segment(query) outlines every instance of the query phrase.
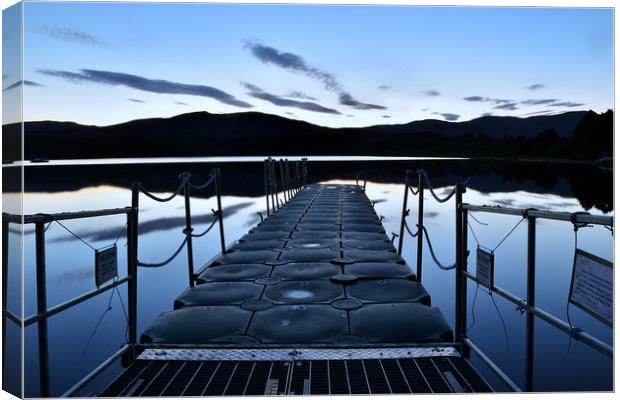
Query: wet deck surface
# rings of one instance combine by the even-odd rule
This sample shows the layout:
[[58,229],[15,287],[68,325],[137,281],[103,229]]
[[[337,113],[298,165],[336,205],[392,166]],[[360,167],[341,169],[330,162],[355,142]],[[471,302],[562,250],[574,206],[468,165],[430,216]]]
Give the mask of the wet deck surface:
[[390,242],[370,201],[357,185],[312,185],[304,188],[283,207],[240,239],[229,252],[216,259],[199,277],[196,286],[187,289],[174,301],[174,310],[162,313],[142,335],[142,343],[160,343],[315,344],[419,343],[452,341],[451,329],[438,309],[431,307],[431,298],[422,285],[416,283],[414,275]]

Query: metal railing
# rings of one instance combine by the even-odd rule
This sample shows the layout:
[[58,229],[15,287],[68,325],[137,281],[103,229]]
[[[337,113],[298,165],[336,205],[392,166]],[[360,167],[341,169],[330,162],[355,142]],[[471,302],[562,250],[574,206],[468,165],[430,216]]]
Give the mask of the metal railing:
[[[188,283],[190,287],[194,285],[198,275],[194,270],[193,238],[198,238],[207,234],[214,226],[217,221],[219,228],[219,238],[221,254],[226,254],[226,249],[223,220],[224,218],[222,206],[221,174],[219,168],[215,168],[211,172],[204,183],[200,184],[195,184],[191,182],[191,173],[185,172],[179,175],[180,183],[175,192],[171,195],[165,198],[161,198],[154,195],[142,186],[141,182],[136,182],[132,183],[132,207],[139,210],[140,193],[141,193],[154,200],[162,203],[170,201],[179,195],[183,194],[184,199],[185,227],[183,230],[184,238],[178,248],[170,257],[163,261],[154,263],[140,261],[136,252],[134,259],[137,266],[152,268],[162,267],[170,263],[181,251],[185,246],[187,251],[188,269]],[[214,216],[214,220],[202,233],[194,234],[193,229],[191,209],[191,190],[203,190],[212,186],[213,184],[217,205],[217,210],[212,210]],[[138,225],[138,213],[136,213],[134,223],[137,228]],[[138,231],[133,232],[133,237],[137,241]]]
[[[217,221],[219,226],[221,254],[226,253],[224,234],[221,192],[220,169],[213,169],[209,175],[205,183],[198,185],[191,182],[191,175],[186,172],[179,175],[180,182],[175,191],[168,197],[159,197],[150,192],[139,182],[132,183],[132,207],[86,211],[49,214],[17,215],[3,213],[3,268],[2,272],[3,284],[2,292],[3,338],[3,360],[5,359],[6,337],[6,321],[11,321],[22,328],[38,323],[39,371],[41,397],[50,397],[47,320],[51,317],[109,290],[115,290],[117,286],[127,283],[128,308],[127,313],[127,342],[115,353],[109,357],[65,392],[62,397],[73,396],[119,358],[123,358],[125,366],[135,359],[135,350],[137,343],[137,333],[138,267],[162,267],[169,263],[187,246],[189,285],[193,286],[198,275],[194,273],[194,263],[192,238],[201,237],[210,231]],[[112,281],[55,306],[48,308],[47,297],[45,243],[46,224],[58,221],[116,215],[126,214],[127,262],[127,275],[122,277],[115,277]],[[182,193],[184,197],[185,225],[183,232],[185,238],[177,250],[167,260],[157,263],[140,262],[138,255],[139,211],[139,199],[141,193],[158,202],[169,202]],[[35,224],[35,232],[37,313],[24,319],[8,310],[8,274],[9,224]],[[193,233],[190,203],[191,190],[202,190],[214,185],[217,207],[214,213],[214,221],[204,232],[197,234]],[[84,241],[77,235],[70,231],[75,238]],[[3,362],[3,377],[6,364]]]
[[[267,216],[271,215],[280,208],[287,202],[307,184],[307,176],[308,172],[307,165],[307,158],[302,158],[301,160],[291,161],[287,159],[281,159],[278,161],[270,157],[264,160],[264,179]],[[277,170],[279,170],[280,179],[278,181]],[[283,200],[279,199],[281,195]]]
[[[121,284],[128,283],[128,336],[130,342],[135,343],[136,335],[136,326],[137,298],[131,294],[136,288],[137,271],[131,261],[135,243],[131,239],[134,230],[133,218],[137,213],[137,209],[130,207],[111,209],[50,214],[16,215],[3,213],[3,268],[2,272],[3,284],[2,310],[3,314],[3,360],[5,359],[6,337],[6,321],[10,320],[22,329],[36,323],[38,328],[39,374],[41,397],[50,397],[49,372],[48,330],[48,323],[49,318],[109,290],[113,290]],[[49,307],[47,302],[46,259],[45,251],[46,247],[45,237],[47,224],[58,221],[117,215],[126,213],[127,219],[127,276],[117,277],[110,283],[106,283],[95,289],[82,294],[53,307]],[[22,319],[7,309],[8,290],[7,284],[8,274],[9,224],[34,224],[35,228],[36,278],[36,291],[37,313]],[[110,363],[131,352],[132,346],[125,345],[111,358]],[[82,387],[88,382],[82,382],[76,391]],[[3,363],[3,377],[5,367],[7,363]]]
[[[520,209],[492,206],[471,205],[463,202],[463,197],[469,179],[462,183],[458,183],[443,197],[438,196],[434,191],[427,173],[423,170],[417,170],[418,180],[417,191],[411,185],[412,170],[407,170],[405,174],[404,193],[398,249],[398,254],[402,253],[405,229],[412,237],[417,237],[416,272],[417,280],[421,283],[422,273],[422,257],[423,233],[427,239],[428,245],[435,262],[440,265],[436,259],[428,235],[424,226],[424,191],[426,186],[436,201],[444,203],[454,196],[455,200],[455,264],[444,269],[455,269],[455,342],[459,344],[461,353],[468,358],[471,350],[503,381],[513,390],[521,392],[521,388],[486,355],[467,334],[467,279],[478,282],[476,275],[468,271],[467,266],[469,253],[468,246],[468,220],[471,212],[481,212],[520,216],[527,221],[528,229],[527,244],[526,299],[522,299],[506,290],[494,284],[489,288],[490,292],[495,293],[517,306],[518,311],[526,313],[525,360],[525,391],[533,391],[534,335],[534,317],[541,319],[597,351],[609,357],[613,357],[613,347],[599,339],[581,330],[576,330],[567,322],[535,306],[536,264],[536,219],[545,219],[571,222],[575,228],[589,224],[609,227],[613,227],[613,217],[589,214],[582,212],[574,213],[547,211],[531,209]],[[406,219],[410,211],[407,207],[409,193],[418,196],[418,213],[417,232],[413,233],[407,224]]]

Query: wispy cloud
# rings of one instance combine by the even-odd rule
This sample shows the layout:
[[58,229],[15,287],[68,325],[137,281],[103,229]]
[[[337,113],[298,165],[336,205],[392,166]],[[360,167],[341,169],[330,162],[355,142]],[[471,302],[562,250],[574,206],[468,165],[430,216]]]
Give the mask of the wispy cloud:
[[558,100],[560,99],[550,98],[538,99],[514,100],[498,98],[493,98],[481,96],[469,96],[462,99],[471,102],[483,102],[490,103],[495,105],[494,109],[512,110],[516,110],[523,106],[539,106],[541,105],[557,107],[576,107],[583,106],[586,104],[575,102]]
[[389,115],[382,115],[382,118],[389,119],[387,118],[391,118],[391,116]]
[[250,83],[245,82],[241,82],[241,85],[248,90],[248,94],[252,97],[267,101],[277,106],[292,107],[309,111],[331,114],[341,114],[337,110],[328,108],[312,102],[293,100],[285,98],[266,92],[262,89]]
[[33,81],[25,80],[19,80],[10,85],[3,89],[3,93],[4,92],[20,87],[23,83],[24,86],[39,87],[44,86],[41,84]]
[[349,106],[356,109],[361,110],[383,110],[387,109],[387,107],[379,105],[364,103],[355,100],[349,93],[343,92],[339,94],[339,100],[340,104]]
[[441,116],[447,121],[457,121],[460,117],[460,115],[459,114],[449,113],[445,113],[433,112],[432,114]]
[[304,59],[300,56],[292,53],[282,52],[272,47],[267,46],[254,42],[247,42],[245,47],[249,49],[254,56],[264,63],[273,65],[289,71],[303,74],[322,83],[325,89],[338,94],[340,104],[352,107],[361,110],[385,110],[385,106],[360,102],[349,93],[344,90],[343,86],[332,73],[308,65]]
[[126,99],[131,102],[140,103],[147,103],[144,101],[139,99],[131,98]]
[[586,105],[584,103],[580,103],[567,101],[562,101],[564,102],[559,102],[550,104],[550,106],[565,107],[577,107]]
[[243,108],[250,108],[254,106],[246,102],[239,100],[232,95],[216,88],[210,86],[180,83],[164,80],[151,79],[135,75],[116,72],[86,69],[81,69],[80,72],[74,72],[59,70],[40,69],[39,72],[45,75],[62,78],[73,83],[91,82],[96,83],[115,86],[122,86],[143,91],[161,94],[177,94],[197,96],[211,98],[225,104]]
[[40,26],[35,28],[35,32],[49,37],[67,42],[77,43],[79,44],[104,47],[107,46],[106,42],[88,33],[70,28],[49,27],[45,26]]
[[179,105],[183,105],[183,106],[187,105],[187,103],[179,101],[173,101],[173,103]]
[[317,99],[311,96],[310,96],[303,92],[298,90],[293,90],[284,95],[283,97],[294,98],[301,99],[305,99],[309,100],[316,101]]
[[541,115],[552,114],[558,111],[554,110],[541,110],[543,111],[529,112],[531,113],[520,114],[520,116],[524,116]]
[[506,103],[501,103],[492,108],[496,109],[511,110],[516,110],[520,108],[518,106],[517,108],[517,103],[513,102],[504,102]]
[[380,85],[376,88],[379,90],[384,91],[391,91],[392,89],[392,87],[388,85]]
[[521,104],[530,105],[535,105],[548,104],[553,103],[559,101],[556,99],[529,99],[521,102]]
[[535,91],[538,90],[542,89],[546,87],[546,85],[541,83],[536,83],[526,86],[527,89]]
[[433,97],[438,96],[440,96],[440,92],[436,90],[432,90],[426,90],[422,92],[425,96]]

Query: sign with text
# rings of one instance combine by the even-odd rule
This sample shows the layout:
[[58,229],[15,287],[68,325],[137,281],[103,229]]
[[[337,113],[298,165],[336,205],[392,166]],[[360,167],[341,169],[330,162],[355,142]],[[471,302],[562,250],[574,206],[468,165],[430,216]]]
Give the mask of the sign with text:
[[569,301],[601,321],[609,325],[613,324],[613,264],[606,260],[577,248],[575,253],[572,278],[570,288]]
[[476,279],[478,283],[488,288],[489,289],[493,289],[494,277],[494,254],[479,247],[477,248],[476,269]]
[[117,256],[117,249],[116,244],[112,246],[104,249],[96,250],[95,255],[96,284],[98,288],[104,283],[114,278],[118,275]]

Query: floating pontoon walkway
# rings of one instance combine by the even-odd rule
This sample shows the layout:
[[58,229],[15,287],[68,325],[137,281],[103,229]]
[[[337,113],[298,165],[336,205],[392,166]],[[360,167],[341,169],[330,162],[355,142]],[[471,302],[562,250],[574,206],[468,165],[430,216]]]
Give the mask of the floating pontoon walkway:
[[378,394],[432,392],[483,392],[492,390],[452,345],[452,331],[440,311],[431,306],[431,298],[390,242],[371,203],[361,188],[355,185],[310,185],[305,187],[285,205],[243,237],[223,255],[214,260],[197,279],[196,285],[185,290],[175,301],[173,311],[163,312],[141,336],[142,352],[134,363],[102,392],[101,396],[158,396],[317,394]]

